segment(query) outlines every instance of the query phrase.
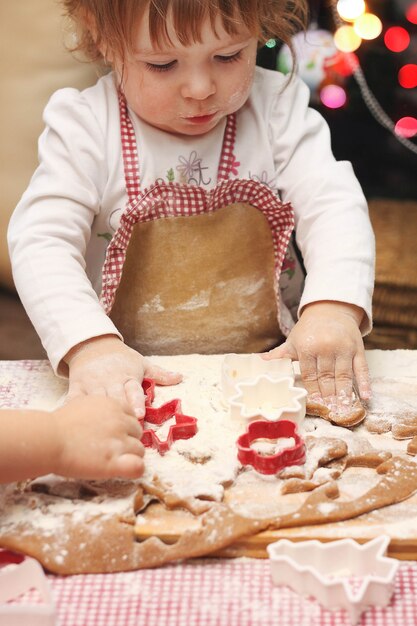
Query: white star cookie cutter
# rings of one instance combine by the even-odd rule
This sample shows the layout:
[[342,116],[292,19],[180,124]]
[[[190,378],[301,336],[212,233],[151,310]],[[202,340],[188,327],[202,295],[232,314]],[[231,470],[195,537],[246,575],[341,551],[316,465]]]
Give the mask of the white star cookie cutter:
[[316,540],[295,542],[284,539],[269,545],[267,549],[269,555],[272,579],[275,585],[287,585],[294,591],[304,596],[314,596],[322,606],[328,609],[346,609],[352,624],[356,624],[365,610],[372,606],[384,607],[388,605],[394,590],[394,579],[400,563],[396,560],[385,556],[390,540],[389,536],[380,536],[362,545],[351,539],[346,539],[323,543]]
[[294,386],[294,379],[289,377],[275,379],[268,375],[262,375],[251,381],[241,382],[236,385],[236,394],[229,401],[232,418],[251,420],[258,419],[264,419],[269,421],[288,420],[300,425],[306,414],[306,399],[307,393],[305,389]]
[[[22,562],[12,564],[0,569],[0,626],[55,626],[56,622],[55,608],[49,584],[41,566],[37,561],[31,558],[25,558]],[[32,589],[36,589],[43,604],[6,604]]]
[[284,377],[295,378],[293,367],[290,359],[276,359],[268,361],[261,358],[261,355],[256,353],[250,354],[236,354],[232,353],[225,356],[222,365],[221,380],[223,399],[227,406],[232,397],[236,395],[237,391],[236,385],[243,382],[252,381],[261,375],[268,375],[275,380]]

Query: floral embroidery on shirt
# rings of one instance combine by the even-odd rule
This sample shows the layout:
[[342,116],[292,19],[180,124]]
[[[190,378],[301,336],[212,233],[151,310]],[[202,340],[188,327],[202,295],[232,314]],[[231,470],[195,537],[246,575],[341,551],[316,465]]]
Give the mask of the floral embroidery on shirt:
[[180,175],[181,181],[187,184],[199,186],[205,185],[209,185],[211,181],[211,176],[205,179],[203,171],[209,168],[202,165],[202,158],[198,156],[197,152],[194,149],[190,154],[188,158],[182,155],[179,156],[179,163],[176,168]]
[[268,172],[265,170],[263,170],[260,175],[255,174],[251,174],[251,172],[249,172],[249,179],[254,180],[269,187],[271,190],[278,194],[278,189],[274,183],[274,179],[268,180]]
[[104,232],[106,233],[97,233],[97,237],[101,237],[105,239],[108,242],[110,242],[112,238],[112,234],[108,232]]
[[237,161],[235,156],[233,153],[232,158],[233,156],[233,162],[231,165],[231,173],[236,176],[237,176],[239,172],[238,167],[242,164],[238,161]]
[[120,220],[122,213],[122,209],[120,208],[112,210],[108,218],[108,227],[111,232],[107,232],[97,233],[97,237],[100,237],[104,239],[108,242],[110,242],[114,234],[118,228],[120,224]]
[[198,157],[196,151],[192,151],[188,159],[180,154],[179,159],[180,164],[176,166],[177,171],[178,171],[188,179],[193,176],[194,172],[198,170],[201,165],[201,161],[202,159]]
[[292,278],[295,272],[296,265],[296,261],[294,257],[292,255],[289,249],[288,248],[283,261],[281,272],[281,275],[286,274],[290,280]]

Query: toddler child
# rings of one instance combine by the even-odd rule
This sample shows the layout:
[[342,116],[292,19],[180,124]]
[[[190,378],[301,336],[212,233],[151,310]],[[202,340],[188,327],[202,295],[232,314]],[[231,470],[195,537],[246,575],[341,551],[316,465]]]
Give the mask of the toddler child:
[[[67,13],[77,26],[77,47],[93,61],[103,60],[112,70],[87,90],[63,89],[53,95],[44,112],[46,128],[39,141],[40,163],[10,222],[9,243],[15,282],[22,301],[44,345],[55,371],[69,376],[69,395],[98,394],[113,396],[140,416],[145,412],[141,381],[145,374],[166,385],[180,382],[181,375],[154,367],[145,357],[155,354],[249,352],[268,352],[265,359],[287,356],[298,360],[305,385],[311,396],[345,406],[355,377],[362,399],[371,394],[362,336],[371,329],[371,301],[374,271],[374,241],[365,199],[349,163],[336,161],[332,155],[328,127],[318,113],[308,107],[309,91],[299,79],[256,67],[257,48],[273,36],[287,44],[305,21],[306,0],[63,0]],[[298,260],[300,251],[306,276]],[[295,242],[290,239],[295,225]]]

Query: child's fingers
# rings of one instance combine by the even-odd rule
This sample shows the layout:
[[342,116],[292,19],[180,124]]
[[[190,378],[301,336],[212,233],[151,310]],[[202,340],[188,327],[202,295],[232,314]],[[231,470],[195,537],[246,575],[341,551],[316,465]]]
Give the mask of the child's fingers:
[[359,393],[360,398],[365,401],[370,400],[372,396],[372,392],[371,383],[368,365],[366,359],[364,349],[355,355],[353,362],[353,369]]
[[129,405],[132,409],[135,416],[140,419],[145,416],[145,396],[141,384],[137,379],[132,378],[124,383],[124,393],[126,398]]
[[289,358],[292,360],[298,360],[297,352],[290,341],[287,341],[279,346],[265,353],[261,353],[261,358],[265,360],[271,360],[281,358]]
[[139,440],[141,439],[143,432],[142,426],[141,425],[136,417],[133,417],[129,419],[127,429],[127,434],[131,437],[138,441]]
[[338,410],[340,411],[349,410],[351,406],[352,391],[353,383],[353,360],[351,355],[347,356],[341,356],[336,359],[335,368],[335,384]]
[[143,445],[140,441],[140,439],[135,436],[129,436],[126,443],[124,454],[128,454],[127,453],[136,455],[140,457],[143,457],[145,453],[145,449]]
[[106,388],[103,386],[97,386],[88,391],[88,395],[95,396],[99,396],[101,397],[110,395],[107,392]]
[[317,378],[320,394],[322,398],[328,398],[336,396],[335,373],[335,360],[334,355],[319,355],[317,358]]
[[125,390],[125,385],[121,383],[113,383],[108,386],[106,390],[106,395],[111,398],[117,401],[125,410],[129,410],[130,406]]
[[117,476],[123,478],[129,478],[133,479],[142,476],[144,469],[144,463],[142,457],[135,454],[127,453],[122,455],[116,459],[111,470],[111,476]]
[[157,384],[162,385],[172,385],[177,384],[182,381],[182,375],[177,372],[172,372],[153,364],[145,359],[145,370],[144,374],[145,376],[153,379]]
[[322,398],[318,377],[317,359],[315,355],[301,353],[299,360],[301,377],[305,388],[310,396],[317,398]]
[[70,380],[68,392],[65,398],[64,403],[65,404],[69,402],[73,399],[80,396],[86,395],[80,383],[76,382],[71,383],[71,381]]

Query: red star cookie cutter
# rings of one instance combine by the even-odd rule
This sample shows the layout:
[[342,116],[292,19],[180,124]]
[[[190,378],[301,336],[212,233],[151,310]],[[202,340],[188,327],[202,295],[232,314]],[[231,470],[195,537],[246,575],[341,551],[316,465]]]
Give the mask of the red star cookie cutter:
[[[305,463],[306,455],[305,445],[303,440],[297,432],[297,426],[294,422],[287,420],[281,420],[274,422],[263,420],[250,422],[246,432],[238,438],[237,442],[238,452],[238,459],[244,465],[250,465],[257,471],[262,474],[275,474],[288,466],[295,465],[301,465]],[[265,455],[250,446],[256,440],[275,440],[283,438],[293,438],[295,443],[293,447],[285,448],[276,453]]]
[[164,404],[157,408],[151,406],[155,396],[155,383],[152,379],[144,378],[142,384],[145,395],[145,417],[139,420],[143,427],[145,421],[153,424],[160,425],[174,416],[176,423],[170,426],[166,441],[161,441],[156,433],[153,429],[144,429],[141,441],[145,447],[151,447],[155,449],[162,455],[166,453],[170,448],[173,442],[182,439],[188,439],[194,436],[197,431],[197,419],[182,413],[181,402],[178,398]]

